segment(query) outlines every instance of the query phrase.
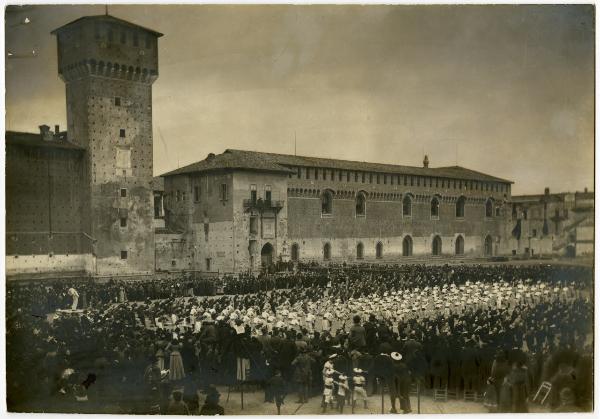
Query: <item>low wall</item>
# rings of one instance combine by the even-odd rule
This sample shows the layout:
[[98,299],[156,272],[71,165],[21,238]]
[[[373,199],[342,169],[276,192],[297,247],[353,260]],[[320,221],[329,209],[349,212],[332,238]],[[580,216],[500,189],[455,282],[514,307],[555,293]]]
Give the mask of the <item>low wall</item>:
[[7,277],[22,274],[60,273],[75,272],[80,272],[84,271],[90,273],[94,271],[94,257],[90,254],[76,254],[72,255],[7,255],[5,261],[5,272]]

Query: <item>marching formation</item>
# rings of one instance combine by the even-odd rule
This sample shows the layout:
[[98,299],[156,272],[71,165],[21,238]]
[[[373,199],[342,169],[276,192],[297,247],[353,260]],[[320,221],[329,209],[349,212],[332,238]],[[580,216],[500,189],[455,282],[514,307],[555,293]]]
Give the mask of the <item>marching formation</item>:
[[[9,286],[7,290],[7,361],[14,365],[8,375],[8,404],[18,411],[113,412],[131,413],[222,412],[217,387],[252,383],[264,389],[266,402],[273,402],[278,411],[289,393],[297,393],[299,404],[320,396],[322,410],[366,409],[373,394],[388,394],[392,412],[412,412],[409,394],[412,385],[418,383],[425,391],[439,389],[484,395],[485,404],[491,411],[527,412],[527,399],[543,380],[553,383],[550,399],[552,408],[570,411],[590,409],[592,352],[590,339],[593,321],[592,273],[591,268],[541,265],[523,266],[367,266],[307,267],[262,278],[244,277],[222,279],[227,296],[199,297],[192,292],[178,292],[155,299],[151,288],[138,283],[112,283],[107,296],[82,300],[82,295],[99,295],[100,283]],[[79,312],[62,311],[47,318],[45,301],[61,301],[62,309],[79,304]]]

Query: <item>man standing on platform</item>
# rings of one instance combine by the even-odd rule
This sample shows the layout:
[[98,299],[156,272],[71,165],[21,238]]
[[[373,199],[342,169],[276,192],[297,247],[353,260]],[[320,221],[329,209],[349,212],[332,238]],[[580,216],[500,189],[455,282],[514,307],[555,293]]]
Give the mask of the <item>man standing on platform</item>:
[[79,294],[78,293],[74,288],[69,288],[68,291],[68,295],[72,297],[73,301],[72,300],[72,305],[71,310],[76,310],[78,303]]

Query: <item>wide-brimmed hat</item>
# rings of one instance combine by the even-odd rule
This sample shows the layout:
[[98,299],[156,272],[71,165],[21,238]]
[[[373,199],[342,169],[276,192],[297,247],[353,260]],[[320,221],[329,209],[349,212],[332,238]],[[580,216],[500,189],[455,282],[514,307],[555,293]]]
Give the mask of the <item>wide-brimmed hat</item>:
[[402,360],[402,355],[398,352],[392,352],[391,354],[391,358],[394,360],[398,361]]

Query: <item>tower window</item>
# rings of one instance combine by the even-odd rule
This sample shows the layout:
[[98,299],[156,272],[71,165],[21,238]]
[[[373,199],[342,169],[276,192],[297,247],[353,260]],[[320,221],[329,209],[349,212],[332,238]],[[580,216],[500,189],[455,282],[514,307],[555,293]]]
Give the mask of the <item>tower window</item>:
[[125,188],[121,188],[120,191],[120,196],[123,197],[127,197],[127,189]]
[[128,257],[128,252],[126,251],[121,251],[121,258],[122,260],[126,260]]
[[137,47],[138,45],[139,47],[139,38],[137,33],[134,33],[133,36],[133,46]]
[[200,198],[200,188],[199,186],[195,186],[194,189],[194,202],[199,202]]
[[120,226],[123,227],[127,227],[127,218],[125,217],[121,217],[120,220]]
[[116,97],[115,96],[114,101],[115,106],[121,106],[121,99],[120,97]]
[[125,138],[125,129],[120,129],[120,138]]
[[123,31],[121,31],[120,40],[121,44],[125,44],[126,42],[126,33],[123,29]]

